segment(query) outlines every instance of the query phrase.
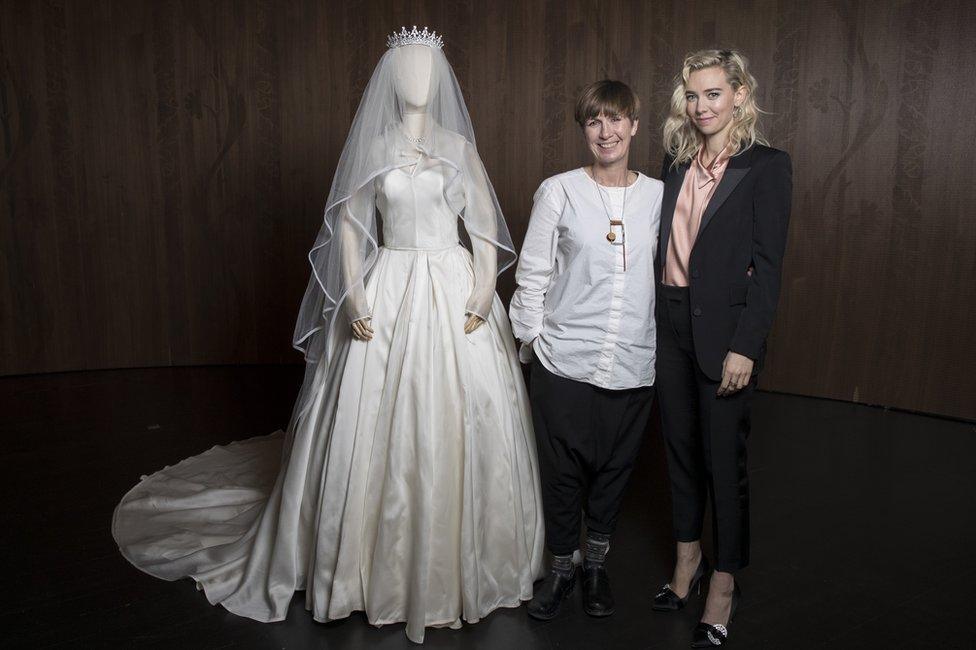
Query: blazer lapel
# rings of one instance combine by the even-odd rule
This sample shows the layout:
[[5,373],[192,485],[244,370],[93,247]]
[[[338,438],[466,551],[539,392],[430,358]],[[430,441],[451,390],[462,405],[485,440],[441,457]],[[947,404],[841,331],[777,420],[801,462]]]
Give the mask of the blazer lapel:
[[751,169],[751,162],[752,152],[750,151],[731,158],[721,181],[709,201],[700,223],[697,238],[703,232],[717,211]]
[[689,165],[685,163],[674,168],[666,177],[662,201],[660,228],[660,235],[658,241],[658,261],[662,268],[668,246],[676,203],[679,194]]

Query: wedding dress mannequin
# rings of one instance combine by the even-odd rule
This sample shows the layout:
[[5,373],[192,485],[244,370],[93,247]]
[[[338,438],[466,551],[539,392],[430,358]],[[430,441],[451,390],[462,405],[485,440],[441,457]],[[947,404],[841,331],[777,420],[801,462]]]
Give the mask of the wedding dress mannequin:
[[[422,137],[428,120],[427,105],[431,89],[432,56],[430,47],[418,44],[404,45],[397,49],[394,81],[397,94],[404,103],[403,128],[409,138],[415,139]],[[370,317],[363,317],[351,322],[351,328],[354,336],[360,340],[367,341],[372,338],[373,330],[370,324]],[[469,314],[463,328],[466,333],[470,333],[477,329],[485,320],[475,314]]]
[[[394,36],[368,84],[338,164],[320,232],[308,256],[312,273],[295,328],[295,345],[306,355],[306,373],[287,432],[216,447],[145,478],[123,498],[113,518],[113,533],[124,556],[139,569],[168,580],[191,576],[210,602],[259,621],[282,621],[294,592],[305,590],[305,606],[318,621],[335,620],[361,610],[375,626],[405,621],[407,637],[421,643],[426,627],[475,622],[498,607],[513,607],[532,597],[532,583],[542,572],[543,535],[540,488],[528,401],[506,311],[494,291],[496,275],[515,257],[509,234],[478,153],[460,90],[435,35],[405,30]],[[382,214],[382,247],[377,229],[377,213]]]

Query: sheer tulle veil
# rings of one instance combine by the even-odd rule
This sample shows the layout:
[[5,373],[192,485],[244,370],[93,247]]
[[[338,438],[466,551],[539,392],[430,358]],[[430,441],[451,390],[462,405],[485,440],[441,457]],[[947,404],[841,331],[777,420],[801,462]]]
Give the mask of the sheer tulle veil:
[[453,173],[444,188],[446,201],[464,222],[459,231],[462,242],[465,234],[493,245],[478,247],[489,251],[498,274],[516,260],[515,249],[499,205],[476,148],[473,129],[458,82],[440,47],[431,47],[431,68],[424,134],[419,138],[409,138],[402,125],[406,106],[397,89],[398,66],[403,65],[402,47],[391,47],[381,57],[366,88],[340,156],[316,241],[307,256],[312,272],[299,312],[293,339],[294,346],[304,354],[307,366],[304,384],[293,414],[292,425],[305,409],[312,378],[333,362],[340,341],[348,338],[349,322],[370,314],[363,287],[376,260],[379,245],[374,185],[378,176],[398,167],[410,167],[416,163],[418,152],[447,166]]

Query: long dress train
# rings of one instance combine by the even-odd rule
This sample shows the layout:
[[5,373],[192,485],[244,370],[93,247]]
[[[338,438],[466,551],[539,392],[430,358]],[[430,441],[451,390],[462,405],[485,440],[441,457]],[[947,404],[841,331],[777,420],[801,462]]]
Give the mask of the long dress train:
[[339,619],[361,609],[374,625],[405,621],[408,638],[421,642],[426,626],[453,626],[479,620],[497,607],[513,607],[532,597],[532,583],[541,573],[543,534],[539,479],[527,397],[505,310],[496,295],[484,325],[469,335],[464,333],[465,305],[477,281],[471,253],[458,243],[458,218],[443,198],[445,171],[435,160],[393,169],[375,179],[375,201],[383,216],[384,243],[365,285],[375,333],[370,343],[353,340],[347,327],[336,327],[337,351],[331,363],[318,365],[310,395],[286,435],[274,434],[216,447],[145,478],[124,497],[113,517],[113,533],[125,557],[143,571],[168,580],[192,576],[211,602],[258,621],[282,621],[295,590],[305,590],[306,607],[319,622]]

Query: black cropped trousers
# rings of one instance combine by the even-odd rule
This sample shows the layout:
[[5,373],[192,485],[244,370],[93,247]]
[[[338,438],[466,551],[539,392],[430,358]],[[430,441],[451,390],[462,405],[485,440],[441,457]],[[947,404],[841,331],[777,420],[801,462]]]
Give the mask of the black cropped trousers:
[[701,539],[706,502],[711,499],[715,559],[714,566],[718,571],[733,572],[745,567],[749,561],[749,492],[746,445],[750,429],[750,406],[755,390],[755,377],[740,391],[725,397],[717,397],[718,384],[702,373],[696,359],[693,337],[689,292],[687,288],[658,285],[657,302],[657,346],[656,381],[672,498],[674,533],[678,541],[689,542]]

